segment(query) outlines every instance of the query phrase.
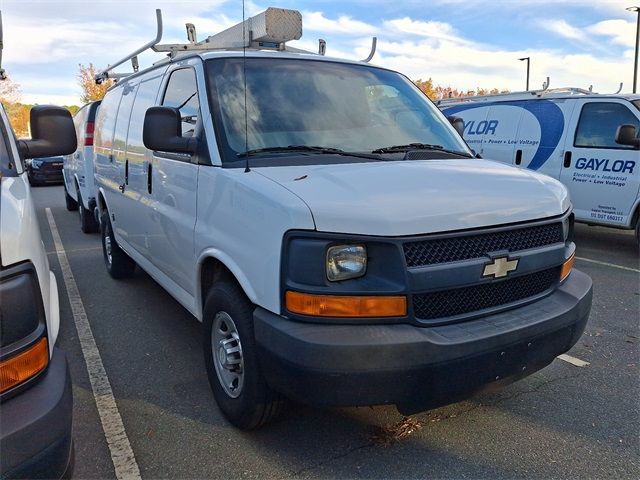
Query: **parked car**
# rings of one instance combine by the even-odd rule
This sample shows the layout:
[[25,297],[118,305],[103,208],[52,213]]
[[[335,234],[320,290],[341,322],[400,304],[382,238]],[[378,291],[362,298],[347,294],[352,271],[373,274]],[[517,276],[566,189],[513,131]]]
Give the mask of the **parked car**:
[[76,151],[64,157],[64,180],[66,209],[70,211],[78,210],[81,229],[84,233],[98,232],[98,222],[94,212],[96,208],[96,200],[94,176],[94,160],[93,139],[95,116],[101,101],[97,101],[84,105],[74,116],[74,122],[78,144]]
[[65,353],[55,346],[60,324],[58,290],[55,276],[51,272],[39,229],[28,180],[20,158],[38,158],[67,153],[75,148],[75,136],[70,114],[63,108],[47,106],[34,106],[31,115],[31,128],[33,139],[16,141],[3,108],[0,105],[0,330],[0,478],[57,478],[70,474],[72,467],[72,389]]
[[34,159],[28,159],[26,162],[26,166],[29,183],[34,186],[49,184],[58,184],[63,183],[63,157],[58,156],[54,157],[46,157]]
[[107,92],[95,117],[95,171],[105,267],[113,278],[129,277],[139,265],[204,324],[202,341],[208,377],[219,408],[234,425],[245,430],[258,427],[279,413],[286,397],[316,406],[395,404],[405,415],[457,401],[483,388],[509,383],[541,369],[575,344],[585,328],[591,305],[591,278],[573,268],[573,215],[567,189],[554,178],[476,158],[444,115],[402,74],[363,63],[288,51],[284,41],[300,37],[299,12],[271,8],[251,21],[253,46],[245,52],[226,48],[242,37],[242,24],[196,45],[176,46],[167,59],[121,80]]
[[439,105],[445,114],[460,116],[464,121],[464,135],[469,145],[485,157],[546,174],[561,181],[570,192],[577,221],[627,229],[635,229],[636,239],[640,242],[640,123],[640,95],[605,95],[574,88],[556,89],[442,100]]

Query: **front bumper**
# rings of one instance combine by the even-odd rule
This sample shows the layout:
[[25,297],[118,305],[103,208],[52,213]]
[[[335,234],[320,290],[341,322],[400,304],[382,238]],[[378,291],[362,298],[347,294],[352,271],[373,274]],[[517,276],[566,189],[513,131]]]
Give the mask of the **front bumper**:
[[3,403],[0,408],[0,477],[5,478],[59,478],[70,475],[72,467],[71,457],[72,447],[72,414],[73,406],[71,380],[65,354],[61,349],[54,348],[52,358],[45,375],[33,386]]
[[272,387],[294,400],[318,406],[346,406],[395,404],[402,413],[409,414],[461,400],[480,390],[493,386],[507,384],[543,368],[575,344],[583,332],[590,312],[592,297],[592,282],[588,276],[574,269],[566,282],[545,298],[519,308],[459,323],[429,327],[419,327],[405,324],[387,325],[333,325],[295,322],[259,308],[254,313],[255,334],[259,349],[259,359],[267,380]]

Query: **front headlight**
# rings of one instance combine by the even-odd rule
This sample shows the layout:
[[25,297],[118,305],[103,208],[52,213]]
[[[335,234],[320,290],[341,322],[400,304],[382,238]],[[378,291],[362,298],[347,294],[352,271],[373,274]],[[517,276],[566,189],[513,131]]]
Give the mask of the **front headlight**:
[[340,245],[334,246],[328,248],[326,258],[326,273],[329,281],[338,281],[356,278],[365,275],[367,264],[367,254],[365,245]]
[[33,159],[31,162],[31,164],[32,168],[37,169],[39,169],[42,165],[44,162],[43,160]]

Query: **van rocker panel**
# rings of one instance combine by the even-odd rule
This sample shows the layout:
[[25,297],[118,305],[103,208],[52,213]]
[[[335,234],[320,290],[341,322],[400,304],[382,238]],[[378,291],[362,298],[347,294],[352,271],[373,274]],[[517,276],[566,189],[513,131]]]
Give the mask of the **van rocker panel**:
[[295,322],[260,308],[254,312],[255,334],[259,349],[260,364],[270,385],[296,401],[318,406],[359,406],[395,403],[402,414],[411,414],[461,400],[487,387],[507,384],[543,368],[574,345],[584,331],[591,307],[592,281],[586,274],[574,269],[567,280],[548,297],[520,308],[460,323],[431,327],[421,327],[405,324],[365,325],[335,325]]

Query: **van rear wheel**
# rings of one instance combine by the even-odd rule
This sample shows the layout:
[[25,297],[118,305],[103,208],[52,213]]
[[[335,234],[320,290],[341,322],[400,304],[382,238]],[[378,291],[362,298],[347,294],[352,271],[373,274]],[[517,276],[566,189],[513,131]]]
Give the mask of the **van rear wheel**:
[[69,194],[65,184],[64,188],[65,198],[66,209],[69,211],[74,211],[78,209],[78,204]]
[[101,222],[102,228],[101,235],[102,239],[103,255],[107,271],[114,279],[122,279],[131,277],[135,270],[136,264],[118,245],[113,234],[112,226],[109,217],[108,213],[106,209],[102,215]]
[[98,231],[98,225],[92,212],[85,208],[81,198],[81,194],[79,190],[77,190],[77,206],[79,214],[80,224],[82,232],[87,234],[94,233]]
[[271,421],[281,413],[286,404],[286,399],[269,387],[261,371],[257,356],[253,325],[253,312],[255,308],[235,282],[221,281],[209,290],[205,302],[203,320],[203,347],[208,378],[216,401],[223,414],[236,427],[243,430],[255,429]]

